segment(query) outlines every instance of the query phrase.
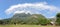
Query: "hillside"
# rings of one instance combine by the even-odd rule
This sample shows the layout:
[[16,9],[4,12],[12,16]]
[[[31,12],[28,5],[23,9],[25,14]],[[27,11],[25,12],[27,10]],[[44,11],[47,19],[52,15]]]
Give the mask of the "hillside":
[[[30,14],[30,13],[26,14],[25,13],[17,13],[13,15],[14,16],[8,19],[1,20],[3,21],[3,23],[1,22],[1,24],[39,24],[42,23],[42,24],[47,24],[47,22],[46,21],[48,20],[43,15],[40,14]],[[41,22],[41,21],[43,21]],[[43,23],[42,23],[43,22]]]

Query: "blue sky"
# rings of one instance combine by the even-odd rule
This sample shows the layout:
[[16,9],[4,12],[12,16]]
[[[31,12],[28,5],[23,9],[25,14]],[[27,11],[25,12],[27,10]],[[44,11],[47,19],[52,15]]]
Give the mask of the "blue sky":
[[[5,12],[10,8],[14,6],[23,5],[28,4],[27,5],[28,7],[30,3],[34,8],[30,7],[31,8],[33,9],[30,9],[29,8],[25,11],[29,10],[30,13],[30,10],[32,10],[32,12],[36,12],[40,14],[44,14],[43,15],[48,18],[50,17],[54,17],[56,14],[56,13],[60,12],[59,9],[60,11],[60,0],[0,0],[0,19],[8,18],[12,17],[14,12],[11,13],[11,11],[9,15],[8,12]],[[35,7],[33,5],[37,4],[37,5],[42,3],[43,6],[43,10],[39,8],[40,9],[37,8],[36,10]],[[46,7],[49,6],[50,8],[45,9],[44,7]],[[53,5],[54,9],[50,9],[52,8],[51,5],[52,7]],[[56,8],[58,9],[55,9],[55,6]],[[23,8],[24,6],[21,7]],[[15,11],[17,12],[16,9]],[[20,11],[21,12],[24,10]],[[45,6],[45,5],[46,5],[47,6]],[[20,9],[21,9],[21,8],[20,7]],[[12,11],[13,11],[13,10],[12,9]],[[53,11],[50,11],[51,10]]]

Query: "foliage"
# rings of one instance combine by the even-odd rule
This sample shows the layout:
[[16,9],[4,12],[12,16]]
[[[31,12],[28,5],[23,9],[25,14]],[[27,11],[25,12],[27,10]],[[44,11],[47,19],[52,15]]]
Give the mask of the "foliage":
[[56,18],[57,18],[56,22],[59,26],[60,24],[60,13],[57,13]]
[[49,23],[51,22],[42,15],[40,14],[32,14],[32,15],[28,13],[29,14],[22,13],[20,14],[16,14],[12,17],[8,19],[4,19],[3,22],[5,24],[29,24],[33,25],[34,23],[34,25],[43,24],[44,25]]

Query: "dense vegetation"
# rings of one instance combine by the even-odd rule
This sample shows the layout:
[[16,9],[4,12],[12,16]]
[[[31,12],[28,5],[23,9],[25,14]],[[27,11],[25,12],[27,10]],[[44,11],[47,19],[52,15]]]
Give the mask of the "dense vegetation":
[[46,25],[50,23],[51,22],[42,15],[40,14],[32,14],[32,15],[28,13],[29,14],[21,13],[20,14],[16,14],[12,17],[8,19],[0,20],[0,24],[33,24],[37,25],[41,24],[42,25]]
[[[7,24],[16,24],[14,25],[19,24],[23,24],[36,25],[45,25],[50,24],[51,21],[55,19],[54,18],[50,19],[48,19],[42,15],[40,14],[33,14],[27,13],[29,14],[21,13],[19,14],[14,14],[13,17],[6,19],[0,20],[0,24],[4,24],[2,25]],[[60,25],[60,13],[57,13],[56,16],[56,22],[55,23],[56,25]]]
[[60,25],[60,13],[57,13],[56,18],[57,18],[56,23],[58,25]]

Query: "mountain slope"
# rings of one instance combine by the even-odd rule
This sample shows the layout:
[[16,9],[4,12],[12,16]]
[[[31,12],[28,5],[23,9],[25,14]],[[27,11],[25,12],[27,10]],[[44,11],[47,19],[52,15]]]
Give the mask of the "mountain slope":
[[44,22],[45,25],[47,20],[43,15],[39,14],[33,14],[27,13],[29,14],[21,13],[16,13],[18,14],[14,14],[13,17],[12,17],[8,19],[3,20],[3,23],[8,24],[39,24],[43,22]]

